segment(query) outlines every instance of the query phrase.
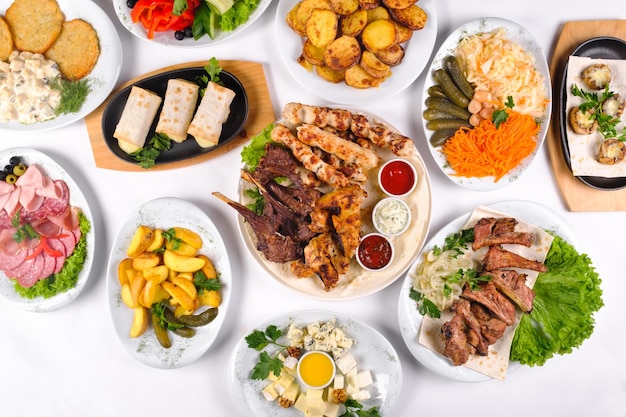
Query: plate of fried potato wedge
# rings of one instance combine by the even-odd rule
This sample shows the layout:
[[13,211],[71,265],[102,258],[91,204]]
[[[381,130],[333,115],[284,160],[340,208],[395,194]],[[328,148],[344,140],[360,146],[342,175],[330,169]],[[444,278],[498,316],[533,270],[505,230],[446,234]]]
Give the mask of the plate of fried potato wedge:
[[[8,26],[15,26],[25,33],[46,33],[46,38],[41,40],[26,38],[28,42],[8,40],[11,44],[11,50],[22,50],[28,48],[45,56],[55,60],[65,59],[81,70],[82,77],[78,81],[87,80],[90,90],[85,101],[76,112],[64,113],[48,120],[26,124],[13,120],[0,123],[0,130],[23,132],[37,132],[46,131],[67,125],[84,118],[99,106],[109,95],[116,83],[120,73],[123,59],[120,38],[113,24],[105,12],[95,2],[77,2],[66,0],[47,0],[43,2],[37,2],[31,7],[32,0],[0,0],[0,15]],[[73,27],[77,44],[73,45],[71,40],[65,39],[60,33],[61,27]],[[39,16],[44,15],[44,11],[49,11],[55,18],[38,24]],[[66,54],[58,54],[60,41],[65,43]],[[95,60],[95,64],[91,61],[88,66],[83,65],[82,59]],[[90,53],[75,55],[72,51],[85,51],[89,49]],[[46,30],[30,30],[31,26],[37,26]],[[12,5],[14,10],[7,15],[7,11]],[[57,30],[48,26],[56,24]],[[65,79],[69,78],[61,71]]]
[[294,78],[307,90],[325,99],[339,104],[356,105],[382,100],[402,91],[415,81],[430,60],[437,34],[437,18],[434,0],[421,0],[417,2],[402,2],[403,9],[397,8],[400,2],[381,1],[377,7],[366,9],[355,0],[285,0],[278,3],[275,26],[278,49],[283,61]]
[[[238,202],[218,193],[213,193],[236,210],[243,240],[254,258],[277,281],[297,292],[312,298],[329,301],[356,299],[379,291],[391,284],[402,275],[417,256],[429,230],[431,213],[431,189],[429,176],[424,163],[412,140],[377,118],[354,110],[314,106],[298,103],[287,103],[282,113],[283,118],[267,127],[241,150],[244,164]],[[394,247],[394,259],[385,270],[369,271],[360,266],[356,259],[356,249],[361,237],[375,231],[372,221],[372,209],[385,195],[378,184],[378,172],[386,160],[401,158],[413,165],[417,174],[417,185],[410,193],[402,198],[410,208],[412,223],[402,235],[388,237]],[[333,145],[347,146],[353,149],[355,163],[324,162],[338,158],[338,153],[330,150]],[[363,135],[364,130],[376,131],[367,137],[361,136],[353,142],[339,137],[356,131]],[[265,199],[263,208],[254,212],[249,208],[259,201],[259,194]],[[256,165],[252,167],[252,153],[262,156]],[[306,145],[314,135],[319,135],[316,146]],[[289,206],[293,216],[286,216],[280,206]],[[371,165],[366,165],[364,156],[373,156]],[[278,174],[280,183],[266,180]],[[287,195],[299,200],[294,203]],[[264,145],[270,137],[270,145]]]

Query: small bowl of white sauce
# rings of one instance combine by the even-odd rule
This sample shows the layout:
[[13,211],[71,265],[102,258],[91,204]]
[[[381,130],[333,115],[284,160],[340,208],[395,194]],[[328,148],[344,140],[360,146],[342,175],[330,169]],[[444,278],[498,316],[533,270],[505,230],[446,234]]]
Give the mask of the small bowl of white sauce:
[[380,200],[374,207],[372,213],[372,221],[375,228],[378,232],[387,236],[397,236],[405,232],[408,228],[411,222],[411,212],[407,203],[399,198],[389,197]]

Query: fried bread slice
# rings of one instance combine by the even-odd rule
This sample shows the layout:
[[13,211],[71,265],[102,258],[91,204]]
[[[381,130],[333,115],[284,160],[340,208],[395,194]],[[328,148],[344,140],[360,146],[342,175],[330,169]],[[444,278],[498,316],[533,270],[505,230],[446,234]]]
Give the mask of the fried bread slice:
[[6,61],[9,57],[14,48],[13,43],[12,36],[8,25],[6,21],[0,16],[0,61]]
[[46,58],[53,60],[57,63],[62,74],[66,78],[72,81],[80,79],[89,74],[95,66],[98,60],[100,53],[99,39],[96,31],[89,23],[81,19],[74,19],[63,23],[61,33],[57,39],[45,53]]
[[44,53],[55,41],[61,32],[63,23],[65,18],[58,4],[55,0],[15,0],[6,11],[5,18],[9,26],[15,47],[19,50],[37,53]]

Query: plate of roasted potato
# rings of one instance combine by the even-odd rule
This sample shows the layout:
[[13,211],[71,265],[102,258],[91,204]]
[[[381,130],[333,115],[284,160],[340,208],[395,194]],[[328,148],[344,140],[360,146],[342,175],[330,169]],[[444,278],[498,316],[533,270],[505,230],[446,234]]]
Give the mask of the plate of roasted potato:
[[433,0],[409,1],[377,1],[367,3],[355,0],[285,0],[278,3],[275,26],[279,52],[289,71],[304,88],[325,99],[335,103],[356,105],[385,99],[407,88],[420,74],[430,59],[437,35],[437,20],[435,4]]
[[122,344],[131,356],[145,364],[157,368],[178,368],[193,362],[206,352],[215,341],[222,326],[229,306],[232,281],[229,257],[219,232],[209,217],[195,205],[180,199],[165,197],[147,202],[132,212],[118,233],[109,256],[107,272],[107,291],[111,315],[115,330]]

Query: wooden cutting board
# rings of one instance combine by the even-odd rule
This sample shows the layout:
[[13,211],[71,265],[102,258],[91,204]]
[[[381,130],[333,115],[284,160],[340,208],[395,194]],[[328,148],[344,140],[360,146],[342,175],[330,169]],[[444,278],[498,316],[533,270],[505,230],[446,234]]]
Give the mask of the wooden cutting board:
[[[219,60],[220,66],[233,75],[242,83],[248,97],[249,107],[249,112],[245,127],[240,135],[223,146],[211,151],[186,160],[157,165],[149,169],[149,171],[174,169],[206,161],[229,151],[248,141],[251,137],[257,134],[270,123],[276,120],[267,85],[262,64],[254,62],[233,60]],[[114,91],[105,102],[89,115],[85,119],[95,161],[97,167],[101,168],[124,171],[147,171],[137,165],[118,158],[108,147],[103,136],[101,127],[102,115],[109,101],[117,92],[141,79],[167,71],[184,68],[207,66],[208,61],[199,61],[175,65],[159,69],[135,78],[127,82]]]
[[[569,210],[578,212],[601,211],[626,211],[626,189],[614,191],[603,191],[589,187],[573,176],[571,171],[567,165],[562,151],[559,123],[558,104],[555,100],[552,115],[552,121],[547,133],[547,142],[552,166],[559,188]],[[556,44],[550,65],[553,90],[553,97],[558,97],[563,73],[569,56],[577,46],[588,39],[600,36],[611,36],[626,40],[626,20],[596,20],[592,21],[571,21],[564,24]]]

